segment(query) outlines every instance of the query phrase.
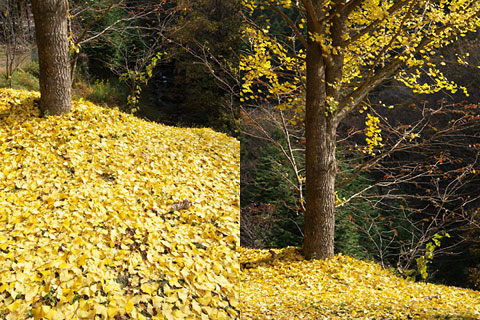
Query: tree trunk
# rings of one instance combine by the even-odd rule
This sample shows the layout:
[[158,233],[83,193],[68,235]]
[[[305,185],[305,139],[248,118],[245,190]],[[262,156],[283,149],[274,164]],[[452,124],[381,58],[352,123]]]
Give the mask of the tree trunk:
[[67,0],[32,0],[32,7],[34,15],[36,39],[38,49],[40,72],[40,88],[41,94],[40,105],[42,110],[46,113],[53,115],[59,115],[71,111],[71,87],[68,34],[67,28],[68,8],[68,4]]
[[335,184],[336,166],[335,151],[337,122],[334,115],[327,114],[326,102],[327,98],[327,68],[322,56],[322,48],[308,36],[307,58],[306,62],[307,68],[306,113],[305,117],[306,133],[306,207],[304,233],[303,254],[306,259],[325,259],[334,255],[335,203]]

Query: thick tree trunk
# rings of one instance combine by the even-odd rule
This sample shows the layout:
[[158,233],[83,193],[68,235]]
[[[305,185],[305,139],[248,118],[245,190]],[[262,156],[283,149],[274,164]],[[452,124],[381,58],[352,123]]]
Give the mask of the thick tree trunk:
[[334,190],[335,186],[336,164],[335,154],[336,132],[337,123],[333,115],[327,114],[326,103],[328,89],[327,85],[327,69],[320,45],[312,41],[309,36],[307,52],[307,83],[305,124],[306,128],[306,204],[303,251],[304,257],[308,259],[325,259],[333,256],[334,252],[335,204],[335,195]]
[[36,39],[38,49],[40,72],[40,86],[41,96],[40,105],[42,110],[46,113],[53,115],[59,115],[71,111],[71,87],[68,34],[67,28],[68,8],[68,0],[32,0],[32,7],[34,15]]

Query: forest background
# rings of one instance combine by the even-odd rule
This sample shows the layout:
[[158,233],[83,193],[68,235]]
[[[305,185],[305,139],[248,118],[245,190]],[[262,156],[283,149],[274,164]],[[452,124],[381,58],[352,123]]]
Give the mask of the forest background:
[[[208,127],[233,135],[238,135],[239,127],[237,111],[231,92],[235,84],[229,78],[239,71],[233,67],[232,61],[238,61],[238,55],[240,17],[237,2],[209,0],[201,1],[139,1],[101,0],[97,1],[69,1],[69,38],[72,63],[73,95],[77,98],[82,97],[98,104],[119,106],[121,110],[130,112],[135,111],[137,116],[154,121],[185,126]],[[34,90],[38,90],[39,68],[34,36],[33,16],[28,1],[20,0],[5,0],[0,5],[0,86]],[[229,80],[224,83],[218,82],[219,78]]]

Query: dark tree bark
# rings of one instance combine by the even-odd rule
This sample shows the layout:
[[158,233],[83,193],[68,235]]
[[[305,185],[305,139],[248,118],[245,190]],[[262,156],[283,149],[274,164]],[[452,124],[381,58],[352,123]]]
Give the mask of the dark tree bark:
[[70,72],[69,47],[67,26],[68,12],[68,0],[32,0],[32,7],[34,15],[36,39],[38,49],[40,72],[40,89],[41,93],[40,106],[43,112],[53,115],[59,115],[71,111],[71,87]]
[[[335,151],[336,133],[336,124],[322,114],[322,110],[315,102],[308,99],[309,94],[307,89],[306,122],[306,195],[305,195],[307,206],[305,216],[303,254],[306,259],[325,259],[334,255],[335,205],[335,187],[336,165]],[[312,95],[321,95],[321,92],[319,92]]]
[[[309,37],[306,39],[307,47],[306,109],[305,122],[306,150],[306,193],[305,197],[307,205],[305,216],[303,255],[308,259],[325,259],[334,255],[335,205],[335,180],[337,168],[335,152],[336,140],[336,131],[339,121],[335,105],[328,106],[329,101],[337,101],[340,94],[335,82],[341,79],[344,60],[343,54],[334,54],[326,58],[319,43]],[[322,16],[322,1],[313,1],[307,19],[308,29],[320,34],[325,26],[317,22],[314,17]],[[332,45],[340,45],[345,31],[345,21],[340,18],[333,18],[331,27]]]

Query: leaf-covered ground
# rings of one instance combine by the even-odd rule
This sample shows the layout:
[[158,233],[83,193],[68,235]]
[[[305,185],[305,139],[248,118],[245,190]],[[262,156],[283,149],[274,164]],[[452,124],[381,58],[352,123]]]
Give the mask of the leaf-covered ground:
[[240,299],[241,303],[242,319],[289,319],[433,319],[480,319],[480,292],[460,288],[407,281],[397,277],[387,270],[383,270],[377,263],[356,260],[347,256],[338,255],[326,261],[304,261],[297,248],[290,247],[282,250],[264,250],[240,249],[240,261],[242,266]]
[[88,102],[76,101],[71,114],[41,117],[33,102],[39,93],[0,89],[0,319],[206,319],[238,319],[239,263],[235,251],[239,243],[239,142],[209,129],[187,129],[170,127],[141,120],[113,109],[100,108]]

